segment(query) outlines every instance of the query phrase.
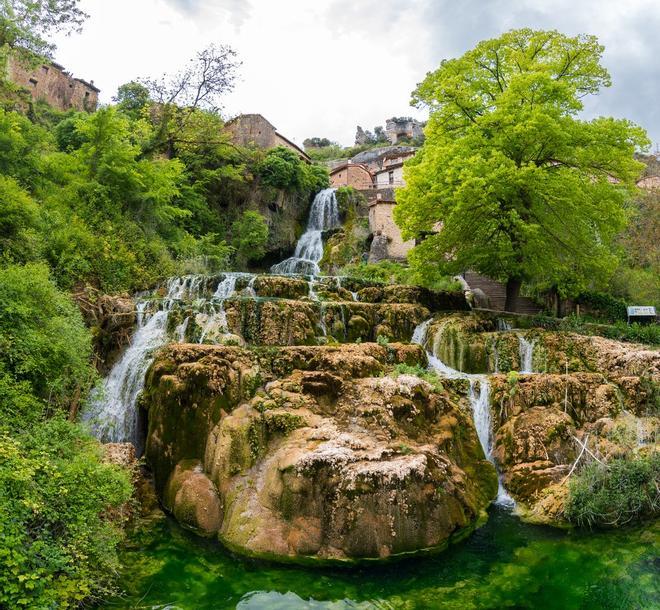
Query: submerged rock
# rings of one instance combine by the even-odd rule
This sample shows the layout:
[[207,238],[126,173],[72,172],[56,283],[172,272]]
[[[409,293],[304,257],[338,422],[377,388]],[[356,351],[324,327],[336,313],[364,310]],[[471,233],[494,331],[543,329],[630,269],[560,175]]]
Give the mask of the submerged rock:
[[281,560],[344,561],[379,559],[440,548],[474,528],[497,491],[495,468],[484,457],[469,413],[459,406],[456,396],[413,375],[381,376],[397,363],[425,363],[425,352],[417,345],[367,343],[350,345],[247,349],[215,346],[169,346],[151,366],[143,401],[149,420],[146,456],[154,471],[157,488],[166,508],[181,522],[205,535],[215,535],[230,548],[242,554]]

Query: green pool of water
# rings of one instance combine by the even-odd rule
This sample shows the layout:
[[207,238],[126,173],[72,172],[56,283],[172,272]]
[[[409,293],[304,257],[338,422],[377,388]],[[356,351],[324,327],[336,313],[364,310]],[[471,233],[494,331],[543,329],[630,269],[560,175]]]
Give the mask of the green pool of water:
[[242,610],[409,610],[443,608],[461,610],[511,608],[556,609],[660,609],[660,525],[656,523],[639,528],[605,533],[577,534],[524,524],[506,511],[493,507],[487,524],[462,543],[435,557],[415,559],[384,566],[355,569],[318,570],[274,565],[240,559],[223,550],[217,543],[200,539],[182,529],[169,519],[163,519],[142,530],[122,553],[124,571],[122,575],[123,597],[104,604],[103,608],[135,608],[197,610],[235,608]]

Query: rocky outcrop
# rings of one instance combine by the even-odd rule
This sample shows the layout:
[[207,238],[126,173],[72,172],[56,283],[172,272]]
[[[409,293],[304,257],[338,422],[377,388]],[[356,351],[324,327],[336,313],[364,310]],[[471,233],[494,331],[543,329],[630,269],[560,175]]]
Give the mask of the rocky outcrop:
[[353,561],[385,558],[441,548],[474,528],[498,488],[493,466],[484,458],[469,412],[460,406],[457,395],[414,376],[388,373],[394,365],[423,363],[426,355],[417,345],[364,343],[349,345],[245,349],[227,346],[169,346],[150,368],[143,401],[150,422],[146,453],[165,507],[181,522],[205,535],[216,536],[228,547],[243,554],[280,560]]

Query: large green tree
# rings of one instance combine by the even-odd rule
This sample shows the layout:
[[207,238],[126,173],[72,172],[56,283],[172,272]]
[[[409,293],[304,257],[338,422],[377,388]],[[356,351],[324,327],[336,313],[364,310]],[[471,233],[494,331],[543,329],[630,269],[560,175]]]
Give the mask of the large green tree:
[[614,238],[626,224],[626,205],[633,193],[642,166],[632,157],[636,149],[648,146],[645,131],[626,120],[601,117],[587,122],[579,117],[584,98],[611,84],[609,74],[601,64],[602,47],[594,36],[569,37],[557,32],[520,29],[481,43],[458,59],[444,60],[436,71],[429,73],[413,94],[413,104],[430,108],[425,144],[405,170],[407,187],[399,191],[395,217],[406,239],[415,238],[420,242],[409,255],[412,264],[424,273],[475,270],[507,283],[507,309],[514,309],[523,281],[557,287],[565,293],[580,291],[588,282],[602,281],[616,268]]

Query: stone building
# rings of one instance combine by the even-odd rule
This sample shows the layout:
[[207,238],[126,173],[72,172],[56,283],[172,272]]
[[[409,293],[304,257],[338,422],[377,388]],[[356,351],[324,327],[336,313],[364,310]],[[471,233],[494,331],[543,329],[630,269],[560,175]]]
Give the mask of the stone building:
[[93,85],[93,81],[88,82],[74,77],[65,71],[64,67],[54,62],[44,63],[34,67],[24,65],[18,58],[11,56],[7,64],[7,79],[30,94],[33,100],[46,102],[52,107],[62,111],[73,110],[93,112],[97,109],[99,89]]
[[346,162],[332,168],[329,173],[331,186],[337,188],[344,186],[349,186],[359,190],[367,190],[374,188],[374,182],[372,174],[366,166],[362,164],[355,164],[350,162]]
[[397,151],[385,155],[382,162],[382,167],[374,173],[376,188],[388,188],[404,186],[405,184],[403,177],[403,166],[405,160],[415,155],[415,150],[403,152]]
[[416,120],[410,117],[393,117],[386,120],[386,126],[385,131],[388,138],[393,145],[404,139],[411,140],[415,140],[423,138],[423,124]]
[[376,199],[369,204],[369,225],[373,238],[369,255],[369,262],[372,263],[387,259],[401,261],[405,261],[408,251],[413,248],[415,244],[414,240],[404,241],[399,228],[394,221],[393,212],[396,203],[393,189],[386,189],[377,193]]
[[286,147],[297,153],[301,159],[307,162],[311,162],[310,158],[301,148],[278,132],[274,126],[260,114],[241,114],[226,123],[225,128],[236,145],[247,147],[248,146],[254,146],[258,148],[268,149],[280,146]]

